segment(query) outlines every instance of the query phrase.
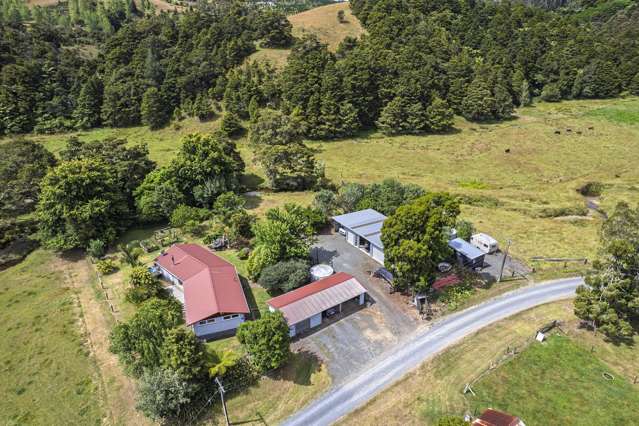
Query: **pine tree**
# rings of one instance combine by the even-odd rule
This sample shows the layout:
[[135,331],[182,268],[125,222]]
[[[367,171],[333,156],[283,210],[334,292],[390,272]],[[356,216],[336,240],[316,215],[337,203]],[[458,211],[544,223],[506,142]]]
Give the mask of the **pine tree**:
[[532,104],[532,98],[529,87],[529,84],[527,80],[524,80],[521,86],[521,90],[519,96],[520,106],[528,106]]
[[493,90],[495,103],[494,104],[494,117],[498,119],[507,118],[511,117],[512,113],[514,109],[511,95],[507,88],[502,85],[498,83]]
[[141,115],[142,123],[148,126],[152,130],[160,128],[168,122],[168,115],[165,110],[162,98],[159,91],[156,87],[151,87],[146,90],[143,96],[141,104]]
[[466,96],[462,102],[462,113],[465,118],[471,121],[483,121],[492,119],[495,101],[491,92],[483,80],[477,78],[468,86]]
[[249,104],[248,109],[249,117],[251,122],[255,122],[258,118],[259,114],[259,104],[256,96],[253,96],[250,101]]
[[101,121],[100,117],[102,101],[102,83],[97,77],[93,76],[83,85],[77,100],[76,107],[73,113],[73,118],[75,123],[75,127],[79,129],[89,129],[100,125]]
[[385,106],[380,115],[377,125],[382,132],[387,135],[408,134],[415,134],[424,131],[427,125],[426,113],[422,105],[418,101],[404,98],[405,97],[397,96]]
[[454,122],[454,114],[446,101],[435,95],[426,110],[427,124],[430,131],[437,132],[442,132],[452,129]]
[[639,96],[639,73],[637,73],[631,81],[628,87],[629,92],[635,96]]

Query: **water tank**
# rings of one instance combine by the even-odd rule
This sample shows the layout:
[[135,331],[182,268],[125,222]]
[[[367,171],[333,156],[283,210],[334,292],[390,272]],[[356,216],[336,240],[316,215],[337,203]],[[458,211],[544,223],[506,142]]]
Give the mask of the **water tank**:
[[329,276],[335,272],[331,266],[324,264],[318,264],[310,268],[310,272],[312,281],[316,281]]

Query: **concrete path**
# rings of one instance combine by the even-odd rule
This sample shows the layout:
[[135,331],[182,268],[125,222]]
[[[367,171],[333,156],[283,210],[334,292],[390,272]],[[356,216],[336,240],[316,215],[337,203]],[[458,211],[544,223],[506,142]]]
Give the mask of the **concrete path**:
[[512,315],[542,304],[574,297],[576,288],[583,283],[583,278],[569,278],[526,287],[505,294],[481,304],[445,318],[428,329],[418,332],[393,350],[385,353],[371,361],[362,372],[346,382],[334,388],[282,423],[288,426],[329,425],[364,404],[370,399],[401,378],[407,373],[449,346],[480,329]]

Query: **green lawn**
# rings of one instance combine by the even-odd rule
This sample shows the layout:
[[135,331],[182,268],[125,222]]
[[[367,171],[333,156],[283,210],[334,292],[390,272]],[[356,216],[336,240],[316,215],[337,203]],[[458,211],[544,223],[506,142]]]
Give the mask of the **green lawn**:
[[[462,216],[474,222],[478,230],[491,234],[502,242],[512,239],[511,253],[527,261],[533,256],[593,258],[596,254],[601,217],[539,217],[547,209],[584,207],[584,199],[575,190],[588,181],[600,181],[606,186],[599,202],[604,210],[611,211],[618,201],[636,202],[639,197],[639,169],[635,166],[639,153],[639,97],[622,99],[569,101],[558,103],[540,103],[518,110],[513,120],[492,124],[476,124],[457,118],[454,133],[440,135],[387,137],[377,132],[366,132],[356,137],[333,141],[308,142],[318,150],[317,158],[325,164],[328,177],[338,184],[343,181],[374,182],[390,177],[418,184],[429,190],[442,190],[465,196]],[[123,137],[133,142],[148,142],[151,158],[165,165],[178,149],[181,137],[193,131],[208,132],[218,127],[219,120],[201,123],[195,119],[186,119],[177,130],[171,126],[154,132],[142,127],[122,129],[99,129],[77,134],[81,139],[90,140],[108,137]],[[248,207],[257,214],[286,202],[311,203],[312,192],[276,193],[260,188],[260,194],[248,197]],[[255,164],[245,136],[238,140],[238,146],[247,166],[247,182],[252,189],[264,185],[262,170]],[[58,152],[69,135],[39,135],[32,137]],[[536,267],[546,273],[558,265],[540,264]]]
[[0,424],[7,425],[42,424],[63,424],[76,425],[100,424],[103,416],[100,404],[101,395],[97,383],[97,370],[79,331],[81,320],[73,290],[65,285],[61,269],[52,268],[56,257],[50,252],[37,250],[21,263],[0,273],[0,322],[2,329],[0,336],[0,363],[2,371],[0,383]]
[[[490,407],[517,415],[528,425],[622,425],[639,424],[639,390],[620,375],[613,371],[589,351],[576,344],[568,337],[557,335],[550,337],[545,344],[534,343],[520,355],[488,375],[472,387],[478,396],[471,398],[471,405],[480,411]],[[601,375],[605,372],[612,375],[615,380],[608,380]]]

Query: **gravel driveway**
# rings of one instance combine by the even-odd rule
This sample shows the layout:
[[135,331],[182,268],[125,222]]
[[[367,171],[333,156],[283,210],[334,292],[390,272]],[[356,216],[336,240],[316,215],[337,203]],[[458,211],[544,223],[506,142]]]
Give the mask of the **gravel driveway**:
[[370,273],[381,266],[360,250],[347,243],[344,237],[338,234],[320,235],[317,243],[313,250],[313,256],[321,263],[332,264],[335,272],[346,272],[356,277],[367,290],[371,301],[370,306],[341,318],[337,321],[305,337],[294,343],[294,348],[313,352],[325,362],[334,383],[339,383],[351,375],[359,372],[364,365],[417,329],[419,324],[416,317],[410,315],[410,308],[403,306],[389,294],[386,286],[383,281],[371,277]]

